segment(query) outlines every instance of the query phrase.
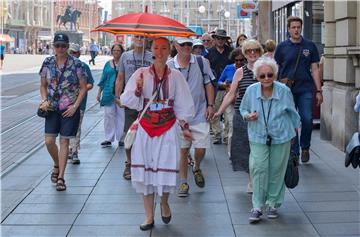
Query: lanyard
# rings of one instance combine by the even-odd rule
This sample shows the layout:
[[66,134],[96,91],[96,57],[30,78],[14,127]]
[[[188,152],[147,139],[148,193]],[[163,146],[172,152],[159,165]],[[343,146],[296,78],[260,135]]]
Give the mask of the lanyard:
[[265,117],[265,113],[264,108],[263,101],[261,98],[261,104],[263,116],[266,130],[266,131],[268,135],[268,127],[269,117],[271,109],[272,103],[272,98],[270,101],[269,110],[268,108],[267,120]]
[[[167,67],[165,67],[164,72],[162,78],[162,79],[159,84],[159,85],[156,86],[157,96],[157,100],[160,100],[160,91],[165,80],[165,76],[167,72]],[[155,67],[154,70],[155,77],[154,79],[156,83],[157,85],[157,83],[159,79],[159,78],[156,72]]]
[[[190,61],[189,63],[189,67],[187,73],[186,80],[188,83],[190,73],[191,65]],[[177,69],[182,73],[182,69],[180,68]]]

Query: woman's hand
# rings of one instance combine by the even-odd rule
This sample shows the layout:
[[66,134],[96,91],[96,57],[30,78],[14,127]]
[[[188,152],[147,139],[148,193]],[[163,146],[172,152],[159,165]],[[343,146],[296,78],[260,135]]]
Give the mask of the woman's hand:
[[141,77],[136,80],[136,84],[137,90],[142,91],[144,82],[143,73],[141,72],[140,76]]
[[245,116],[245,120],[248,121],[256,121],[257,119],[257,112],[256,111],[251,113],[250,113]]
[[78,108],[74,105],[70,105],[65,112],[62,113],[62,116],[65,117],[72,117],[75,113],[77,109]]
[[99,94],[101,93],[97,94],[96,99],[99,103],[101,99],[101,94]]
[[184,131],[183,129],[183,135],[185,139],[185,140],[192,141],[193,139],[193,137],[191,131],[189,129],[185,129]]
[[47,111],[50,105],[49,101],[47,100],[46,100],[41,103],[39,108],[44,111]]
[[215,120],[219,118],[221,118],[219,117],[223,114],[219,111],[215,112],[217,113],[214,113],[211,119],[211,120]]

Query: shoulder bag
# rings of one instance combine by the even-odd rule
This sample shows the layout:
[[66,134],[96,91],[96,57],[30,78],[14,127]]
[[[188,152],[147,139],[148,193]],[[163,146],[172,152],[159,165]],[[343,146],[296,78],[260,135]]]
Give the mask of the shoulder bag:
[[296,187],[298,185],[299,181],[299,174],[297,161],[295,156],[290,156],[289,161],[288,159],[287,169],[285,175],[284,181],[287,188],[292,189]]
[[135,140],[139,122],[142,118],[146,112],[150,105],[153,101],[157,94],[157,90],[156,90],[149,101],[144,108],[140,116],[133,122],[128,130],[124,139],[124,148],[126,149],[130,149],[132,146]]
[[295,81],[295,77],[298,67],[299,63],[302,50],[302,46],[301,45],[297,56],[297,57],[295,66],[293,75],[291,76],[293,77],[289,77],[281,79],[281,82],[285,83],[290,89],[292,88]]

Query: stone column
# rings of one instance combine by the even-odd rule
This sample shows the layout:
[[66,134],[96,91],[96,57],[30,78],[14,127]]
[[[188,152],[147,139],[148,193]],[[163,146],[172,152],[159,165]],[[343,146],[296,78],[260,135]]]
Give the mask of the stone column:
[[324,13],[326,34],[324,76],[325,83],[323,88],[324,102],[321,108],[321,138],[331,140],[331,143],[340,149],[344,150],[353,133],[358,130],[357,120],[357,116],[353,110],[355,96],[357,92],[356,88],[360,87],[360,83],[357,78],[360,76],[359,67],[359,55],[360,51],[359,36],[358,30],[360,27],[359,21],[360,15],[359,7],[360,3],[356,1],[324,1],[325,9]]

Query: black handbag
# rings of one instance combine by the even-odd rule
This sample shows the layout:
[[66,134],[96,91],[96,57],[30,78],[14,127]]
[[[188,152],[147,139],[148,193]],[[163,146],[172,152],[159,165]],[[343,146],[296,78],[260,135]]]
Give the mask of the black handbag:
[[296,157],[292,156],[291,156],[288,161],[287,169],[286,172],[284,180],[285,180],[285,184],[287,188],[292,189],[296,187],[298,185],[299,181],[299,176],[298,165],[296,159]]
[[49,114],[49,112],[41,109],[39,108],[38,107],[37,114],[38,116],[42,118],[46,118]]

